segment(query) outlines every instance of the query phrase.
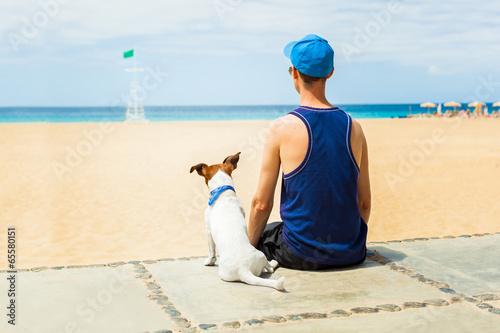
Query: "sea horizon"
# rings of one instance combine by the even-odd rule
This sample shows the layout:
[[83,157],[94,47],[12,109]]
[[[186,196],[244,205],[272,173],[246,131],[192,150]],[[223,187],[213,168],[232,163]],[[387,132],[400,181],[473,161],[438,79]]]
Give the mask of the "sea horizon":
[[[184,105],[180,106],[144,106],[146,119],[153,122],[160,121],[205,121],[236,120],[271,120],[285,115],[299,106],[297,105],[194,105],[190,106]],[[0,107],[0,123],[17,123],[40,122],[58,123],[91,122],[120,122],[125,120],[126,105],[116,106],[30,106]],[[348,113],[355,119],[398,118],[404,118],[409,114],[427,113],[427,109],[420,107],[420,104],[408,103],[363,104],[337,104],[336,106]],[[488,109],[492,110],[492,103],[487,103]],[[454,109],[442,107],[442,111],[449,110]],[[431,112],[437,110],[433,108]]]

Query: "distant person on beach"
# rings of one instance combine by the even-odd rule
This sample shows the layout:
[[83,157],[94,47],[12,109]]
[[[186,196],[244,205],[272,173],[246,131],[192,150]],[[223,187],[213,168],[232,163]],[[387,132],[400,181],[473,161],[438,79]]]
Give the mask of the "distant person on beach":
[[481,105],[477,105],[472,113],[472,118],[477,118],[481,117],[483,112],[482,113],[482,109]]
[[[367,144],[361,125],[343,111],[329,103],[325,95],[326,82],[332,76],[334,69],[334,51],[325,39],[315,35],[308,35],[299,41],[289,43],[283,51],[293,64],[289,69],[295,88],[300,95],[300,107],[286,115],[271,122],[269,135],[265,144],[259,182],[251,207],[248,231],[251,244],[264,253],[269,260],[276,260],[282,265],[293,269],[314,270],[355,265],[365,261],[367,228],[371,207],[371,197],[368,164]],[[280,211],[283,222],[267,223],[272,210],[275,191],[281,166],[283,174]]]

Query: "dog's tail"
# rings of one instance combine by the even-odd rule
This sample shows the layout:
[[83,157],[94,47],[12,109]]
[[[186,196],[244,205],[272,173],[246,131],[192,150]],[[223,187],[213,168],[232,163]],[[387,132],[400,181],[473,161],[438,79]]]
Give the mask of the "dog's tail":
[[269,287],[273,288],[279,291],[283,291],[285,290],[284,285],[284,277],[282,277],[277,280],[266,279],[253,275],[251,271],[247,270],[245,270],[241,276],[241,281],[248,284],[253,285]]

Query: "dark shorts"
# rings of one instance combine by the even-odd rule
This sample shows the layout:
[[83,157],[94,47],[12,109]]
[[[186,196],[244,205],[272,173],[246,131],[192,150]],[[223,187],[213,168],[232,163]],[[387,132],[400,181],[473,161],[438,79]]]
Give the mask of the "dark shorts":
[[[258,244],[257,249],[263,252],[269,261],[272,260],[276,260],[281,265],[288,268],[302,270],[319,270],[344,267],[347,266],[329,265],[321,264],[308,261],[300,257],[296,254],[284,243],[282,231],[283,227],[283,222],[272,222],[274,223],[267,224]],[[363,260],[352,265],[356,265],[361,263],[364,261],[364,257]]]

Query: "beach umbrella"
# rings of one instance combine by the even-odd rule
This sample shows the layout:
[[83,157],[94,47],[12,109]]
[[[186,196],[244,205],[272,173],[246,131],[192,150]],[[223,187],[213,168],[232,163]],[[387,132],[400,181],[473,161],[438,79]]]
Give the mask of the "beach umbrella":
[[[497,103],[493,103],[492,106],[495,107],[500,107],[500,102],[495,102]],[[498,113],[500,113],[500,109],[499,108],[497,112],[497,116],[498,118]]]
[[482,112],[482,108],[485,103],[479,101],[475,101],[475,102],[470,103],[469,102],[468,107],[473,107],[476,109],[472,112],[476,113],[475,112],[481,113]]
[[431,102],[427,102],[425,103],[420,104],[420,107],[426,107],[428,110],[428,113],[430,113],[430,110],[428,109],[433,108],[437,107],[437,105]]
[[457,107],[461,107],[462,105],[463,104],[453,101],[451,101],[444,104],[445,107],[453,107],[454,109],[455,112]]
[[474,101],[476,102],[469,103],[468,106],[469,107],[476,107],[485,105],[485,103],[478,101]]

